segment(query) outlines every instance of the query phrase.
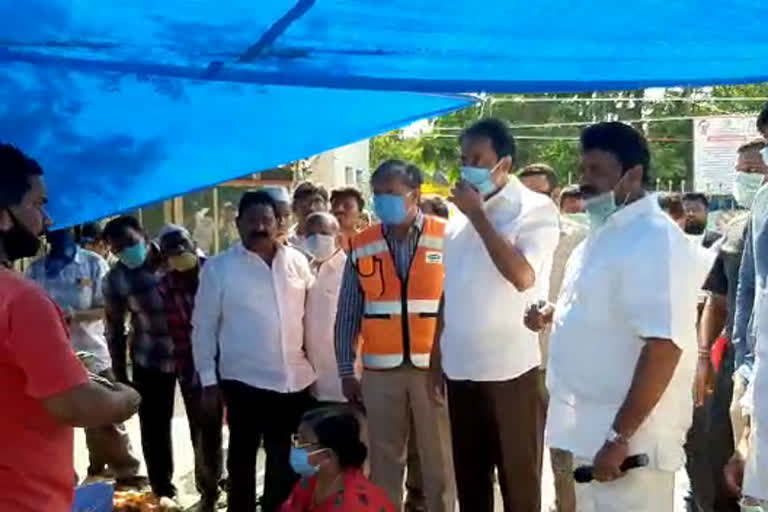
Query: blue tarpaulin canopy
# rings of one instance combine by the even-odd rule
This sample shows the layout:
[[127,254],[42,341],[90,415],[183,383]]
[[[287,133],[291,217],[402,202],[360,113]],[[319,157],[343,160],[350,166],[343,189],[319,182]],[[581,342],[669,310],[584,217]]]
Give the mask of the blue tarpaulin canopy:
[[422,117],[438,115],[470,104],[466,97],[414,93],[573,91],[637,88],[651,86],[766,81],[764,58],[768,50],[761,25],[768,16],[768,4],[750,1],[640,0],[629,2],[582,0],[535,2],[488,0],[480,3],[452,0],[163,0],[0,0],[0,139],[15,142],[43,163],[51,189],[52,213],[61,226],[92,219],[290,161],[385,131]]

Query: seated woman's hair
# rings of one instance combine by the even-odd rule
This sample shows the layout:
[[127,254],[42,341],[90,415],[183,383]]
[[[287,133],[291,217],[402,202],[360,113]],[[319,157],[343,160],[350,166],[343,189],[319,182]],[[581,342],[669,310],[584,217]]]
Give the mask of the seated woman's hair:
[[348,406],[332,406],[311,410],[302,417],[302,423],[309,425],[317,438],[319,444],[330,449],[335,453],[341,468],[361,468],[367,456],[367,449],[360,439],[360,433],[361,427],[354,410]]

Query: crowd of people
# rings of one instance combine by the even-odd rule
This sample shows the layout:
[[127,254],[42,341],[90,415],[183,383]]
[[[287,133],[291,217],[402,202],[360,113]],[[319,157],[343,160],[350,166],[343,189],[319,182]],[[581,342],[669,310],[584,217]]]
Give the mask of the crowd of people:
[[[72,427],[84,427],[90,456],[87,478],[108,477],[125,486],[147,482],[163,506],[174,507],[172,420],[177,383],[183,397],[193,449],[200,511],[214,511],[224,490],[229,512],[388,511],[493,512],[496,484],[507,512],[541,511],[543,449],[549,446],[558,512],[673,511],[676,470],[686,466],[691,484],[689,511],[768,510],[766,370],[759,365],[768,343],[761,320],[766,276],[768,197],[765,139],[744,144],[738,151],[733,193],[742,209],[719,234],[707,229],[708,197],[698,193],[659,196],[647,192],[652,157],[642,132],[615,121],[591,125],[581,133],[580,185],[561,188],[555,170],[541,162],[517,169],[515,141],[502,121],[485,118],[467,127],[459,138],[462,167],[449,201],[420,194],[424,177],[418,166],[396,159],[381,162],[371,177],[375,223],[366,215],[364,196],[352,186],[331,191],[307,181],[291,192],[279,186],[247,191],[228,215],[233,224],[224,252],[208,257],[185,228],[168,224],[152,239],[136,218],[124,216],[71,229],[47,230],[46,193],[39,164],[10,145],[0,146],[0,406],[9,412],[0,426],[0,510],[68,512],[73,490]],[[138,412],[146,480],[122,423]],[[49,249],[21,275],[13,270],[15,260],[37,256],[44,231]],[[260,448],[267,454],[263,493],[256,492],[256,459]],[[230,434],[225,458],[222,444],[224,417]]]

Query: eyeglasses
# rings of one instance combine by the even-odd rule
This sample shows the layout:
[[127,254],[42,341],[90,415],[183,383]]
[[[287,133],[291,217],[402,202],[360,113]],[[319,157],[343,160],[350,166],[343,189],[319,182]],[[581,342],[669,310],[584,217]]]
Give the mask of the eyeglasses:
[[299,434],[293,434],[291,438],[292,446],[296,448],[300,448],[319,447],[319,443],[307,442],[300,438]]

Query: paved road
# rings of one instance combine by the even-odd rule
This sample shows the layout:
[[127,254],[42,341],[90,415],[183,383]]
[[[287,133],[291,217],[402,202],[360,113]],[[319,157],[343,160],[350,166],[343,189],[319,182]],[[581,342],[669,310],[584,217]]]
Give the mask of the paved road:
[[[194,459],[189,436],[189,431],[181,398],[177,392],[176,408],[173,423],[174,457],[175,468],[174,482],[179,490],[181,504],[186,507],[192,506],[198,499],[194,485],[193,466]],[[88,459],[84,436],[81,430],[76,432],[75,451],[75,458],[76,470],[81,477],[86,474]],[[545,458],[543,480],[543,501],[542,512],[548,512],[554,503],[554,495],[551,472],[548,458]],[[675,512],[685,512],[682,497],[688,482],[683,471],[678,476]],[[126,424],[136,451],[140,456],[141,450],[138,420],[134,417]],[[264,455],[260,452],[258,462],[258,487],[262,486]],[[501,500],[497,488],[496,511],[502,511]],[[147,474],[143,467],[142,474]],[[225,433],[225,447],[226,445],[226,431]]]

